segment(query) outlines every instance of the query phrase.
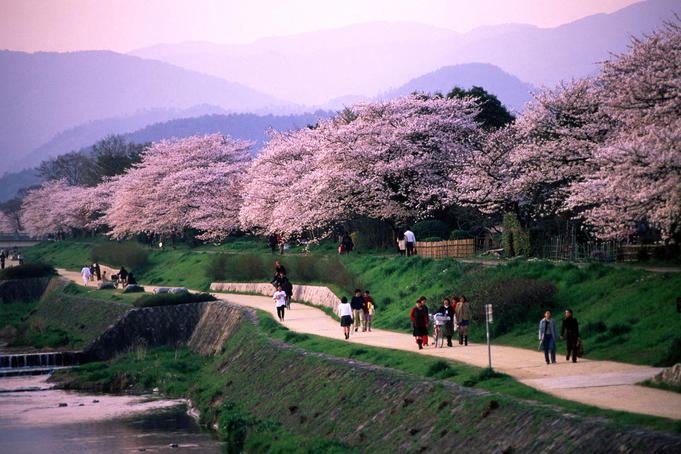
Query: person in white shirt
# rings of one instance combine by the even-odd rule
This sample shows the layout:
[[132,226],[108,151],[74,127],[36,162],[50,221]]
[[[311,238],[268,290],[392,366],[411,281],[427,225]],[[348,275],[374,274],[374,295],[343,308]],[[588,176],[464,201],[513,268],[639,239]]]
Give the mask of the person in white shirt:
[[410,256],[414,255],[415,235],[411,230],[406,230],[404,233],[404,237],[406,241],[406,256]]
[[89,267],[88,266],[84,266],[81,271],[81,275],[83,279],[84,285],[87,286],[89,281],[89,279],[91,276],[91,272]]
[[277,285],[277,291],[274,293],[273,298],[276,304],[277,312],[280,321],[284,321],[284,315],[286,304],[286,293],[282,289],[282,285]]
[[346,297],[342,297],[341,302],[338,306],[337,310],[339,315],[341,319],[341,325],[344,331],[345,339],[349,339],[350,329],[353,323],[352,312],[353,314],[352,308]]

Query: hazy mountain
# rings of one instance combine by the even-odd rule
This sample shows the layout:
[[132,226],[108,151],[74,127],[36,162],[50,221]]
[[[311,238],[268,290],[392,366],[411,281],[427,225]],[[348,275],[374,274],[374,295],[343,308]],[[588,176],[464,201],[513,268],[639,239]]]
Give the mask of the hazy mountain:
[[184,110],[166,109],[154,109],[127,116],[92,121],[66,130],[59,133],[50,140],[25,156],[21,162],[26,166],[36,166],[42,161],[72,151],[77,151],[94,143],[110,135],[129,133],[140,129],[148,125],[178,118],[188,118],[212,114],[228,113],[223,109],[217,106],[203,105]]
[[456,86],[465,89],[470,89],[473,85],[483,87],[488,93],[493,94],[511,111],[521,111],[525,102],[532,99],[530,92],[536,90],[536,88],[503,71],[494,65],[478,63],[472,63],[445,67],[433,72],[411,80],[400,87],[382,94],[381,98],[390,99],[418,92],[440,93],[445,95]]
[[[317,111],[313,113],[285,115],[225,114],[202,115],[198,117],[177,119],[156,123],[122,135],[126,142],[140,143],[157,142],[163,139],[178,138],[216,133],[227,134],[233,137],[255,142],[254,154],[260,150],[267,139],[267,133],[271,128],[281,132],[316,124],[320,118],[328,118],[332,112]],[[89,125],[83,125],[62,135],[64,140],[54,140],[38,150],[52,150],[50,157],[73,151],[91,152],[93,144],[110,134],[108,132],[96,137],[84,146],[75,148],[70,146],[76,140],[82,140],[86,137],[93,137],[100,128],[89,129]],[[0,178],[0,202],[13,198],[19,189],[41,183],[41,179],[35,173],[34,169],[13,173],[7,173]],[[38,158],[37,149],[32,158]],[[95,122],[95,126],[100,123],[108,122]]]
[[267,139],[267,132],[272,129],[278,131],[296,130],[317,123],[319,119],[327,118],[333,114],[329,112],[318,111],[311,113],[283,116],[246,114],[210,115],[193,118],[176,119],[147,126],[137,131],[122,135],[126,141],[135,143],[156,142],[164,139],[188,137],[194,135],[203,135],[217,133],[228,134],[232,137],[247,140],[254,141],[254,155],[260,150]]
[[350,95],[370,97],[410,80],[448,65],[476,62],[490,63],[536,86],[553,85],[558,81],[588,75],[599,69],[598,62],[608,58],[611,52],[625,52],[631,35],[640,36],[662,25],[663,20],[673,18],[673,11],[681,12],[679,0],[649,0],[634,4],[610,14],[598,14],[555,28],[543,28],[520,24],[481,27],[464,34],[427,25],[412,23],[371,23],[293,36],[262,39],[246,45],[223,45],[195,42],[154,46],[134,51],[133,55],[156,59],[247,84],[253,88],[304,104],[322,105],[329,100]]
[[0,149],[4,158],[0,163],[0,173],[10,168],[22,168],[22,158],[29,152],[49,140],[60,131],[94,120],[132,114],[147,109],[183,109],[202,104],[216,105],[228,111],[241,112],[271,112],[290,104],[239,84],[156,61],[105,51],[96,51],[61,53],[29,53],[0,51]]
[[19,190],[28,187],[41,184],[43,180],[37,174],[36,169],[28,169],[13,173],[7,173],[0,177],[0,203],[14,198]]

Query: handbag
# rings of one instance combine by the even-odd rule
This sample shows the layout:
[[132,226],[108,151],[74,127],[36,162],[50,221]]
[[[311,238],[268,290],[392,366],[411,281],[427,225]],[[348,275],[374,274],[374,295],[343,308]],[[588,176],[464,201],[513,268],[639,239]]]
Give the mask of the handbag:
[[582,357],[584,352],[583,344],[581,338],[578,337],[576,344],[576,353],[577,357]]

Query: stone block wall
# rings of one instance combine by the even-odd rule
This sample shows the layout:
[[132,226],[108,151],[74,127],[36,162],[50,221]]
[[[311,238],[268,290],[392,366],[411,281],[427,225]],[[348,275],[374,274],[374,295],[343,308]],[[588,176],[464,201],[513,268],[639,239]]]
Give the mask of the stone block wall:
[[48,277],[36,278],[17,279],[0,281],[0,303],[23,302],[29,302],[39,300],[47,288],[49,283],[52,278]]
[[111,358],[118,354],[133,351],[138,348],[150,348],[167,345],[186,345],[195,352],[205,355],[214,354],[221,351],[226,340],[239,326],[248,311],[226,302],[217,301],[199,303],[141,308],[131,310],[120,320],[99,336],[84,352],[88,361],[99,361]]
[[[339,298],[330,290],[326,287],[322,286],[302,285],[293,285],[293,292],[292,299],[294,300],[307,302],[319,306],[331,307],[335,312],[340,301]],[[212,283],[210,288],[214,291],[223,291],[239,293],[254,293],[269,296],[273,295],[274,289],[270,283]]]

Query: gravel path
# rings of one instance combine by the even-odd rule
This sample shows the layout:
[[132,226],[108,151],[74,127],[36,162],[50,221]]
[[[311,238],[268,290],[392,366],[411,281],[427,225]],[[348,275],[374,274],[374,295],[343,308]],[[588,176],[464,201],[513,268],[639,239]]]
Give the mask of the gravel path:
[[[543,352],[513,347],[492,345],[491,352],[492,367],[496,370],[510,375],[522,383],[557,397],[603,408],[652,415],[681,420],[681,394],[634,385],[659,373],[663,369],[616,362],[581,359],[575,364],[565,361],[562,349],[557,351],[557,364],[545,365]],[[488,367],[488,354],[487,345],[470,343],[467,347],[454,342],[454,347],[435,348],[431,346],[419,351],[412,336],[406,333],[374,329],[370,332],[352,332],[349,342],[371,346],[418,352],[427,355],[440,357],[480,367]],[[292,331],[317,335],[344,341],[344,336],[339,323],[319,309],[307,305],[292,303],[292,309],[286,312],[283,324]],[[275,305],[271,297],[220,293],[212,293],[219,299],[233,303],[263,310],[277,318]],[[79,273],[59,270],[60,274],[78,283],[82,283]],[[155,287],[145,286],[145,291],[151,292]]]

